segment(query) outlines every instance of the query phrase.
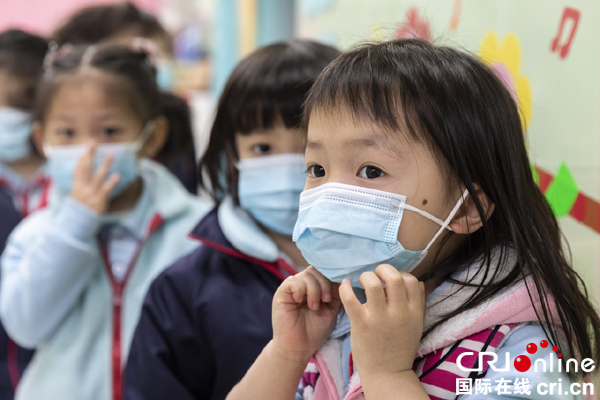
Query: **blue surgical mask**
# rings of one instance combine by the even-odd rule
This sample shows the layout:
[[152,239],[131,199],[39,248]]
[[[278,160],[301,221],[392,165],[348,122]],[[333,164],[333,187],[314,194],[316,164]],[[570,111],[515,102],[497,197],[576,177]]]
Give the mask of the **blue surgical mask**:
[[6,107],[0,107],[0,162],[12,162],[27,157],[31,152],[31,146],[30,139],[32,128],[32,124],[30,114],[18,109]]
[[[299,215],[294,230],[293,239],[305,259],[329,280],[340,283],[344,278],[349,279],[354,287],[361,287],[359,280],[361,273],[368,271],[374,271],[379,264],[390,264],[400,271],[411,272],[425,257],[430,247],[445,229],[451,230],[448,225],[462,204],[467,192],[462,196],[445,221],[412,206],[406,204],[406,196],[372,189],[337,183],[328,183],[301,193]],[[442,226],[424,250],[417,251],[406,250],[397,239],[399,227],[405,210],[416,212]]]
[[[106,175],[106,179],[114,173],[119,173],[119,181],[110,194],[110,198],[115,198],[131,185],[139,175],[139,170],[137,160],[137,153],[142,147],[153,127],[153,123],[148,123],[137,140],[129,143],[114,143],[97,145],[94,160],[94,170],[98,168],[109,154],[114,158]],[[55,146],[44,145],[44,151],[47,158],[47,172],[56,186],[65,194],[71,194],[74,172],[80,158],[88,150],[88,145],[77,145]]]
[[291,236],[297,219],[300,195],[303,189],[306,179],[305,168],[305,159],[303,154],[282,154],[241,160],[237,166],[239,171],[238,194],[241,207],[245,209],[262,225],[276,232]]

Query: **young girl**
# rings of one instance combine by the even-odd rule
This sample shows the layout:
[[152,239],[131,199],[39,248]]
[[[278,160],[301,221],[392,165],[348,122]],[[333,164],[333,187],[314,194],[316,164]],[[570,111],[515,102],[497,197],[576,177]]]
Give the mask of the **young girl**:
[[[337,58],[318,78],[307,99],[305,114],[308,130],[306,153],[307,181],[293,238],[311,267],[283,282],[273,300],[273,338],[227,399],[365,399],[451,399],[462,393],[464,398],[564,398],[564,389],[552,392],[549,385],[571,388],[570,381],[578,378],[571,364],[570,377],[556,367],[556,357],[598,360],[599,318],[583,291],[583,283],[564,256],[557,220],[532,178],[517,107],[499,79],[477,59],[456,50],[416,40],[399,40],[360,47]],[[497,356],[495,367],[483,353]]]
[[141,39],[151,43],[157,69],[156,78],[160,89],[164,91],[162,100],[166,105],[164,114],[169,123],[169,136],[173,136],[153,159],[167,167],[184,185],[193,194],[197,193],[196,158],[193,139],[193,132],[189,106],[184,99],[170,93],[174,88],[174,75],[172,57],[173,48],[170,35],[156,18],[130,2],[121,2],[113,4],[104,4],[87,7],[76,12],[52,34],[52,39],[60,45],[69,44],[78,45],[108,42],[129,46]]
[[143,296],[153,278],[172,262],[197,246],[186,234],[207,211],[208,205],[190,196],[181,185],[166,169],[144,158],[154,156],[164,144],[167,128],[166,119],[160,115],[160,96],[154,77],[155,72],[147,54],[119,46],[106,45],[60,50],[52,56],[38,94],[34,115],[34,135],[37,145],[48,159],[48,171],[54,183],[48,209],[29,216],[11,235],[2,259],[2,277],[0,299],[0,314],[8,332],[21,345],[38,349],[17,391],[16,399],[121,399],[121,373],[141,307]]
[[240,62],[231,75],[219,101],[208,149],[200,164],[211,180],[200,182],[205,189],[209,188],[219,206],[206,216],[194,230],[191,236],[204,245],[169,268],[154,281],[146,298],[125,374],[125,399],[222,399],[242,377],[266,343],[271,339],[271,303],[273,295],[283,278],[307,266],[292,240],[292,232],[297,215],[299,197],[305,181],[303,152],[307,133],[299,127],[302,103],[315,77],[339,54],[334,48],[308,41],[271,44],[256,51]]
[[[7,234],[16,226],[12,223],[11,215],[18,215],[20,219],[36,210],[46,206],[50,185],[50,181],[45,171],[43,158],[34,148],[31,138],[32,121],[30,115],[37,86],[42,74],[44,58],[49,45],[45,39],[21,30],[11,29],[0,33],[0,191],[11,200],[0,203],[0,230]],[[0,398],[8,400],[12,399],[21,374],[32,356],[32,351],[18,347],[6,334],[5,330],[0,326]],[[4,248],[6,237],[0,239],[0,248]]]

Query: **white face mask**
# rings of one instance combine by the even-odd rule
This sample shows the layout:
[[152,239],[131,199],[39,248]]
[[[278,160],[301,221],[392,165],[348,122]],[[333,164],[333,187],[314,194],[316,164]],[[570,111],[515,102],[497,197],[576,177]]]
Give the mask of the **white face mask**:
[[31,154],[31,148],[30,139],[32,128],[32,124],[29,113],[23,111],[18,109],[6,107],[0,107],[0,161],[9,162],[18,160],[26,157]]
[[[422,210],[406,204],[406,196],[367,188],[337,183],[328,183],[301,193],[298,219],[294,229],[293,239],[305,259],[328,279],[334,282],[340,282],[345,278],[350,280],[353,286],[361,287],[359,280],[361,273],[373,270],[382,263],[390,264],[400,271],[411,272],[425,257],[433,244],[445,229],[451,230],[449,225],[468,194],[466,190],[450,212],[446,219],[442,220]],[[406,210],[417,213],[441,226],[423,250],[413,251],[404,248],[397,238],[403,215]]]
[[303,154],[280,154],[241,160],[237,166],[239,171],[238,194],[240,205],[245,209],[259,222],[264,226],[276,232],[291,236],[297,218],[300,195],[304,187],[306,179],[305,168],[305,158]]
[[[94,169],[98,168],[106,157],[111,154],[113,160],[105,178],[107,178],[114,173],[119,173],[120,178],[116,186],[109,195],[113,198],[120,194],[139,176],[139,172],[137,162],[137,154],[147,139],[154,126],[153,122],[148,122],[144,128],[141,134],[135,142],[125,143],[114,143],[97,145],[94,160]],[[44,151],[48,160],[47,165],[47,171],[53,182],[63,193],[68,194],[71,192],[74,172],[79,160],[88,148],[88,145],[72,145],[56,146],[44,145]]]

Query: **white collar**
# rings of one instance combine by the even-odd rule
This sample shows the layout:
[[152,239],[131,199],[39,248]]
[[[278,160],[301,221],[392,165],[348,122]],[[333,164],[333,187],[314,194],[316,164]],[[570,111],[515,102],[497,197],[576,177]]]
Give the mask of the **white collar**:
[[222,231],[227,240],[238,250],[247,255],[269,262],[276,262],[280,255],[280,251],[276,245],[271,239],[259,226],[246,210],[234,205],[232,198],[228,196],[221,203],[218,209],[218,221]]

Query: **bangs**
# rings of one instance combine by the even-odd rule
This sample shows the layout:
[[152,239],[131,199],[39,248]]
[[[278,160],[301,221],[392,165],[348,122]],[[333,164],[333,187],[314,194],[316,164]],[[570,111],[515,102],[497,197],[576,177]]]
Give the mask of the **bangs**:
[[415,129],[415,118],[418,113],[415,107],[419,107],[418,91],[409,75],[410,71],[403,71],[398,62],[391,61],[388,53],[381,56],[381,47],[366,44],[345,53],[328,66],[315,82],[304,105],[304,112],[301,125],[307,129],[310,116],[313,112],[328,114],[337,119],[342,115],[349,115],[354,121],[369,120],[387,132],[407,131],[415,139],[420,141],[424,139],[419,129]]
[[264,130],[272,128],[282,122],[287,129],[299,128],[301,121],[301,106],[310,87],[310,82],[299,82],[284,69],[278,70],[274,68],[256,75],[253,79],[241,77],[239,81],[245,83],[236,85],[227,96],[237,101],[230,101],[225,104],[230,121],[235,132],[246,134],[256,130]]
[[302,106],[309,90],[317,76],[339,53],[333,48],[308,41],[291,41],[271,45],[260,49],[240,62],[230,76],[223,93],[221,106],[236,133],[247,134],[255,130],[269,129],[281,123],[288,129],[301,128]]
[[271,76],[267,74],[249,83],[246,87],[236,93],[232,93],[232,97],[239,99],[239,103],[230,102],[228,112],[234,131],[243,134],[248,134],[256,130],[266,130],[282,123],[288,129],[300,128],[301,122],[301,107],[310,85],[291,81],[284,81],[285,76]]

